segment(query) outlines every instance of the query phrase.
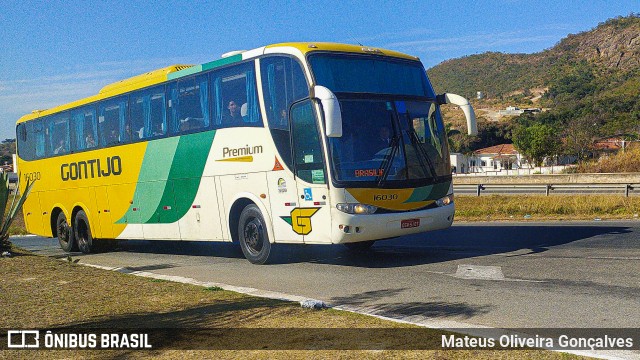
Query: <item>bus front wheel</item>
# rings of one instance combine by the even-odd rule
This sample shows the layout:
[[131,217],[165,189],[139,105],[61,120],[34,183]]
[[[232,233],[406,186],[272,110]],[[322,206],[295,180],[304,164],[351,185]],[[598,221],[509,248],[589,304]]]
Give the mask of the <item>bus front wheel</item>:
[[73,228],[76,242],[78,247],[81,252],[86,253],[91,253],[94,247],[94,240],[91,234],[91,232],[88,219],[84,211],[80,210],[76,215]]
[[253,264],[263,264],[267,262],[271,251],[271,245],[269,240],[265,221],[259,209],[256,205],[252,204],[247,206],[243,209],[239,218],[238,227],[238,235],[241,248],[246,258]]
[[60,246],[63,251],[67,252],[76,251],[77,247],[74,239],[74,235],[72,229],[68,224],[65,214],[61,211],[58,215],[56,222],[56,235],[58,239]]

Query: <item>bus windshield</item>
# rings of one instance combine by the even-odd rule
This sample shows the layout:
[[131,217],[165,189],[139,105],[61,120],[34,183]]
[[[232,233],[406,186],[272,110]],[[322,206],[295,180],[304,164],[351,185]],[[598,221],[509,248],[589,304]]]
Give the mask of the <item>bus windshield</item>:
[[406,61],[394,61],[364,56],[360,59],[356,56],[322,55],[311,56],[310,61],[317,84],[327,87],[333,91],[339,99],[342,115],[343,137],[328,139],[333,177],[337,184],[352,187],[398,187],[439,182],[450,176],[450,167],[447,141],[439,109],[423,68],[419,63]]

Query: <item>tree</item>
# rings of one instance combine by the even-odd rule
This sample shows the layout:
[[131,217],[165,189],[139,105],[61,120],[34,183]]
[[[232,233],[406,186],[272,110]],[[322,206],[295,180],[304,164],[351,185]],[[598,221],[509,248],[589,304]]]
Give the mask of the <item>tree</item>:
[[570,120],[569,120],[565,126],[564,137],[565,141],[564,148],[565,153],[577,156],[578,162],[582,162],[589,154],[593,148],[594,142],[598,129],[590,119],[585,119],[575,118]]
[[513,132],[513,142],[516,149],[537,166],[541,166],[546,157],[557,154],[560,147],[560,140],[556,130],[551,126],[543,124],[535,124],[528,127],[519,126]]

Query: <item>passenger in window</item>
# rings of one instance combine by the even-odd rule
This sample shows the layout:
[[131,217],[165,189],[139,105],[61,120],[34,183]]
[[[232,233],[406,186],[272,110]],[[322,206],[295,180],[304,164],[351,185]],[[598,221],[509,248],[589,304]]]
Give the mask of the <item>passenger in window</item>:
[[108,137],[107,144],[114,144],[118,143],[119,137],[117,133],[116,129],[111,129],[111,130]]
[[230,100],[228,106],[228,113],[225,113],[223,117],[223,125],[237,125],[242,123],[242,117],[240,111],[240,107],[238,107],[236,102],[234,100]]
[[186,119],[182,119],[184,120],[180,120],[180,132],[186,132],[190,130],[190,124],[188,120]]
[[164,132],[162,129],[162,124],[160,123],[155,123],[153,128],[152,135],[153,136],[160,136],[164,134]]
[[132,138],[132,133],[131,128],[129,124],[126,124],[125,127],[125,141],[130,141]]
[[96,146],[96,143],[94,138],[92,134],[90,133],[88,133],[85,138],[85,142],[86,148],[92,148]]
[[64,139],[60,139],[60,140],[57,147],[55,149],[53,153],[56,154],[61,154],[65,152],[65,141]]
[[288,129],[288,122],[287,113],[286,109],[282,109],[280,113],[280,116],[278,124],[280,128],[284,129]]

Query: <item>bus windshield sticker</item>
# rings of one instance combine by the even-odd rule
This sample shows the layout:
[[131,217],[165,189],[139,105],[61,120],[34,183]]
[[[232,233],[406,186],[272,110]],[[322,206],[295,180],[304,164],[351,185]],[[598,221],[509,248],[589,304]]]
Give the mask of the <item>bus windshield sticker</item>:
[[277,184],[278,182],[278,192],[281,193],[286,193],[287,191],[287,186],[286,182],[283,178],[279,178]]
[[324,171],[321,169],[317,169],[315,170],[311,170],[312,179],[312,183],[317,184],[324,184],[325,182],[324,175]]
[[304,156],[304,163],[313,163],[313,154],[308,154]]

